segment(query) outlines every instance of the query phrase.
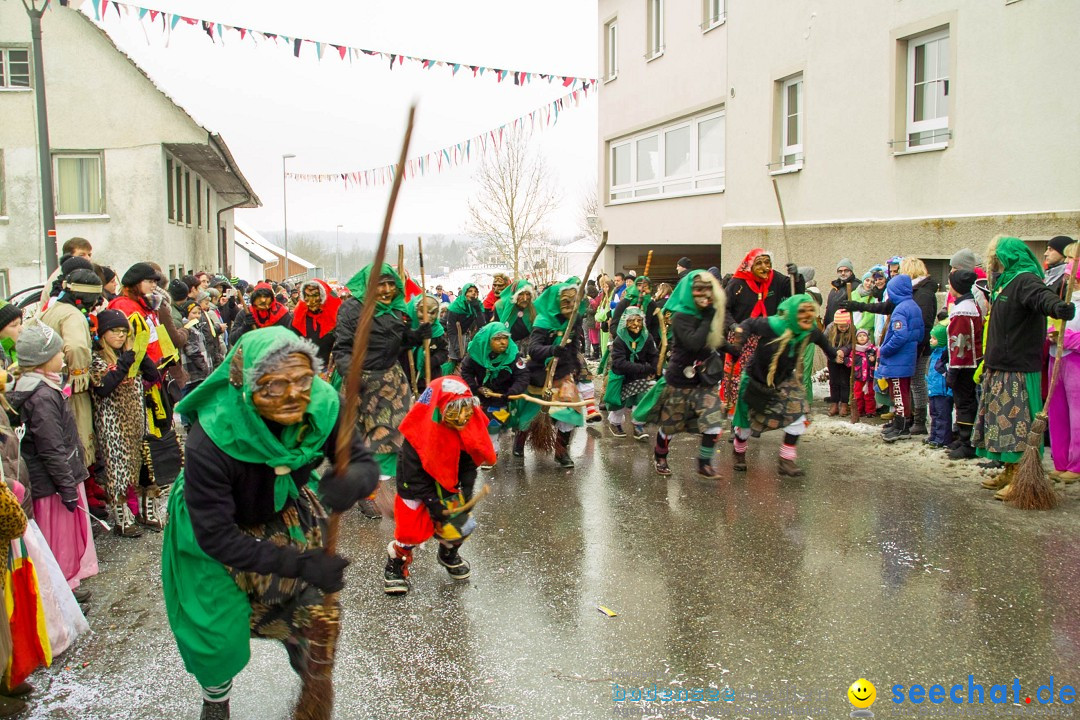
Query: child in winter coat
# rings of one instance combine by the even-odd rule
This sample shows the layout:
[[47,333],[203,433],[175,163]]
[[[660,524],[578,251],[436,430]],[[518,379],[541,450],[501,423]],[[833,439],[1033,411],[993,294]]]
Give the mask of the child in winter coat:
[[16,415],[13,424],[21,423],[25,429],[21,450],[29,471],[35,518],[65,577],[78,598],[89,595],[88,591],[79,591],[80,580],[98,574],[98,564],[88,516],[87,500],[83,482],[88,475],[75,419],[67,398],[69,391],[62,385],[63,353],[64,344],[60,334],[42,323],[34,323],[27,326],[18,338],[16,349],[20,362],[20,373],[14,388],[8,395],[9,402]]
[[953,394],[956,413],[957,437],[950,447],[950,459],[970,459],[977,456],[971,438],[978,409],[977,386],[974,378],[976,369],[982,361],[984,314],[972,291],[977,278],[973,270],[954,270],[949,277],[949,295],[953,301],[949,309],[948,334],[948,368],[947,383]]
[[946,447],[952,440],[952,424],[953,394],[946,381],[948,369],[948,334],[946,326],[939,323],[932,328],[930,342],[931,354],[926,375],[928,390],[931,425],[928,437],[924,442],[933,447]]
[[877,348],[871,341],[870,330],[860,328],[856,333],[854,350],[852,356],[855,383],[853,389],[854,401],[860,417],[870,416],[876,413],[874,371],[877,359]]
[[887,284],[886,289],[889,299],[894,305],[879,353],[878,376],[888,379],[895,411],[893,422],[884,432],[883,439],[887,442],[910,438],[914,417],[911,380],[914,376],[919,344],[922,340],[924,332],[923,314],[918,304],[913,300],[912,278],[901,274],[893,277]]
[[182,349],[182,364],[187,377],[187,382],[183,390],[185,396],[193,390],[208,377],[213,368],[209,353],[206,344],[204,331],[208,322],[200,306],[192,300],[185,300],[180,306],[184,313],[184,323],[189,332],[187,341]]
[[[123,537],[139,537],[142,533],[126,500],[129,488],[137,486],[142,465],[142,442],[146,424],[142,380],[152,384],[160,382],[161,376],[155,364],[144,351],[149,338],[145,332],[138,342],[132,337],[127,319],[119,310],[102,310],[97,317],[98,343],[94,350],[90,368],[95,430],[102,453],[99,458],[104,464],[107,501],[114,518],[114,532]],[[132,368],[141,354],[137,369]]]
[[833,358],[828,358],[827,362],[830,390],[828,415],[833,416],[839,415],[847,417],[850,413],[849,400],[851,396],[851,354],[855,341],[855,331],[850,312],[845,310],[836,310],[833,320],[825,329],[825,335],[831,345],[838,350],[843,350],[846,363],[836,363]]

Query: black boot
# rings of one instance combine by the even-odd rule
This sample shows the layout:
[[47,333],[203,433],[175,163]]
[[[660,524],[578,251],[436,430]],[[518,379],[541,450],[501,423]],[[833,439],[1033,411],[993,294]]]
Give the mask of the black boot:
[[949,453],[949,459],[956,460],[971,459],[976,457],[975,449],[971,443],[971,437],[973,430],[973,425],[965,423],[958,423],[958,443]]
[[554,453],[555,459],[559,466],[563,468],[571,468],[575,467],[574,460],[570,458],[568,450],[571,436],[571,431],[558,431],[557,434],[556,444]]
[[927,407],[915,407],[910,428],[910,435],[927,435],[928,433],[926,422],[927,412]]
[[229,701],[227,700],[220,702],[212,702],[204,700],[200,720],[228,720],[230,716]]
[[718,473],[712,465],[711,459],[698,458],[698,475],[708,478],[713,478],[718,477]]
[[409,590],[408,577],[408,565],[411,560],[411,550],[405,551],[398,548],[393,540],[388,546],[388,558],[384,570],[384,593],[391,595],[406,594]]
[[462,558],[458,551],[459,545],[447,546],[440,543],[438,551],[438,561],[447,571],[450,576],[455,580],[465,580],[470,576],[471,572],[469,563]]
[[654,464],[657,473],[663,476],[671,475],[672,473],[668,464],[666,455],[664,456],[654,454]]
[[903,439],[910,439],[911,435],[912,419],[898,416],[893,425],[882,437],[885,442],[890,443]]
[[527,438],[527,433],[524,431],[519,431],[514,434],[513,446],[512,453],[514,457],[523,458],[524,456],[525,446]]

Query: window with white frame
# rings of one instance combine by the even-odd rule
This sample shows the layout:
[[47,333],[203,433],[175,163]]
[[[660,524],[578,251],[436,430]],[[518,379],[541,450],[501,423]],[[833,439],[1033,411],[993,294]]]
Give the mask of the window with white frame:
[[102,157],[100,153],[54,154],[54,172],[57,215],[101,215],[105,214],[104,189]]
[[906,139],[908,148],[945,145],[950,135],[948,124],[948,109],[950,88],[949,71],[950,62],[949,33],[947,28],[908,39],[907,82]]
[[612,80],[616,78],[618,74],[618,29],[616,20],[611,20],[605,27],[605,80]]
[[[5,202],[6,202],[5,182],[4,153],[3,149],[0,149],[0,217],[4,217],[7,215]],[[0,295],[0,299],[7,296],[5,295]]]
[[724,111],[714,111],[641,132],[632,137],[612,142],[609,146],[610,182],[608,202],[615,203],[722,191],[724,187],[725,131]]
[[6,47],[0,49],[0,90],[7,89],[25,89],[31,87],[30,72],[30,60],[29,49],[25,48]]
[[703,0],[703,19],[701,27],[706,31],[715,27],[723,23],[726,18],[726,0]]
[[781,82],[781,143],[780,164],[781,168],[801,167],[803,161],[803,120],[804,116],[803,99],[803,76],[799,74]]
[[664,0],[647,0],[647,39],[646,58],[652,58],[661,55],[664,50]]

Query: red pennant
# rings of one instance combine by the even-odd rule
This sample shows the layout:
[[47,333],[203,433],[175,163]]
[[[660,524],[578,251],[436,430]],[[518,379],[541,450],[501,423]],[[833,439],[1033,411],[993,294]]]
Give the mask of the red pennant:
[[238,28],[241,38],[242,39],[244,39],[247,32],[245,28]]
[[154,10],[150,10],[149,12],[151,19],[152,22],[156,20],[156,18],[159,13],[159,11]]
[[341,59],[344,60],[347,52],[347,47],[343,46],[335,46],[338,51]]
[[576,78],[570,77],[563,77],[563,87],[569,87],[574,84]]

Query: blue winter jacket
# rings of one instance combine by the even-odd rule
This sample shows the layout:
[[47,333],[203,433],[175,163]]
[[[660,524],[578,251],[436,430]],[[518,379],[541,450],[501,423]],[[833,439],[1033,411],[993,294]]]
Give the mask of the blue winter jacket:
[[889,299],[895,304],[883,342],[879,349],[879,362],[876,376],[886,378],[909,378],[914,376],[919,342],[924,338],[924,326],[922,312],[919,306],[912,298],[912,287],[911,278],[906,275],[897,275],[888,282],[886,289]]
[[941,347],[933,348],[929,361],[926,376],[929,397],[945,396],[950,397],[953,395],[952,390],[946,385],[946,375],[942,372],[938,372],[938,366],[943,358],[947,369],[947,348]]

